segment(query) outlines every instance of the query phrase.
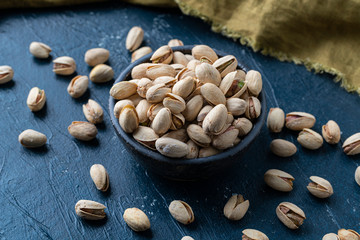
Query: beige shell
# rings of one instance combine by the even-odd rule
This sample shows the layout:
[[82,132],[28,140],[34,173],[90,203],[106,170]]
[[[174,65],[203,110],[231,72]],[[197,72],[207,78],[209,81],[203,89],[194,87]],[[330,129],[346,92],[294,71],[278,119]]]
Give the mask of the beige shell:
[[148,230],[151,226],[150,221],[146,214],[144,212],[137,208],[129,208],[127,209],[126,209],[123,215],[124,220],[130,228],[134,231],[139,232]]
[[246,91],[247,87],[247,83],[245,80],[245,72],[241,70],[237,70],[232,72],[231,72],[226,75],[221,82],[219,87],[226,97],[232,97],[236,98],[239,97]]
[[135,131],[133,134],[134,139],[140,143],[141,144],[153,150],[156,150],[155,143],[156,141],[159,137],[152,128],[143,126],[139,126]]
[[189,236],[185,236],[180,239],[182,240],[193,240],[195,239]]
[[154,119],[151,124],[151,128],[155,131],[155,133],[159,135],[163,135],[165,133],[170,129],[172,121],[172,117],[171,112],[168,108],[162,108],[156,115]]
[[346,139],[342,146],[344,153],[346,153],[348,155],[355,155],[360,153],[360,133],[356,133]]
[[162,137],[158,139],[157,139],[155,143],[156,149],[163,155],[173,158],[180,158],[186,156],[188,153],[188,148],[187,144],[173,138]]
[[214,105],[222,104],[226,105],[226,99],[222,91],[215,85],[211,83],[205,83],[205,84],[201,86],[200,91],[205,100],[210,104],[216,106]]
[[173,47],[179,46],[183,46],[184,45],[182,41],[178,39],[172,39],[168,42],[168,46]]
[[243,237],[243,240],[269,240],[269,238],[263,233],[257,230],[253,229],[246,229],[242,231],[242,232],[246,238],[244,239]]
[[316,120],[314,116],[308,113],[302,112],[293,112],[286,114],[285,125],[288,129],[296,131],[300,131],[305,128],[312,128],[314,125],[316,121]]
[[118,118],[119,118],[120,113],[123,107],[127,105],[131,105],[135,107],[135,106],[131,100],[126,99],[118,101],[116,104],[115,104],[113,112],[115,117]]
[[221,132],[226,124],[227,118],[227,110],[225,106],[226,105],[220,104],[216,106],[206,115],[206,116],[203,121],[202,126],[205,132],[211,134],[215,134],[215,135]]
[[182,128],[184,126],[186,121],[183,115],[179,113],[177,114],[172,114],[172,122],[170,128],[172,130],[178,130]]
[[198,45],[192,48],[192,55],[195,59],[200,60],[200,58],[204,56],[211,60],[213,62],[215,62],[218,58],[217,54],[215,53],[213,49],[206,45]]
[[257,97],[261,91],[262,89],[262,80],[261,75],[258,71],[250,70],[246,75],[245,81],[247,82],[247,89],[249,90],[250,94]]
[[331,233],[327,233],[329,234],[324,235],[322,239],[323,240],[341,240],[337,234]]
[[196,95],[193,97],[188,101],[187,101],[185,110],[182,113],[186,120],[190,122],[196,119],[197,116],[203,105],[203,100],[202,96],[198,95]]
[[177,74],[186,67],[181,64],[171,64],[170,66],[174,68],[176,72],[176,74]]
[[139,118],[136,111],[135,107],[131,105],[127,105],[123,107],[120,113],[119,119],[119,123],[123,130],[127,133],[131,133],[135,131],[138,128],[139,124]]
[[161,84],[165,84],[166,87],[171,88],[172,88],[177,81],[176,78],[168,76],[162,76],[157,78],[153,81],[153,85]]
[[136,107],[136,111],[138,115],[139,119],[139,123],[146,123],[149,119],[147,114],[150,107],[151,107],[151,103],[149,103],[146,99],[142,99]]
[[154,104],[153,103],[150,107],[147,113],[147,115],[150,121],[154,121],[153,120],[159,111],[163,108],[164,108],[163,103],[162,105],[162,101],[161,103]]
[[310,129],[306,128],[304,128],[299,134],[297,140],[302,146],[308,149],[315,150],[319,148],[323,145],[323,140],[322,136],[318,133]]
[[247,103],[245,100],[238,98],[230,98],[226,100],[226,106],[229,112],[233,114],[233,116],[239,116],[245,113],[245,112],[247,108]]
[[191,140],[190,140],[186,143],[188,146],[188,153],[185,157],[188,159],[197,158],[199,153],[199,147]]
[[104,166],[100,164],[95,164],[91,166],[90,171],[90,175],[97,189],[101,191],[105,192],[108,190],[109,186],[109,177],[107,172]]
[[171,202],[169,206],[169,211],[172,216],[179,222],[186,225],[191,223],[195,220],[193,211],[192,210],[192,209],[186,202],[178,200],[175,200]]
[[238,118],[237,120],[236,118],[232,124],[235,128],[239,130],[239,137],[243,137],[247,135],[251,130],[253,126],[252,122],[246,118]]
[[179,81],[186,78],[186,77],[190,77],[195,78],[196,76],[195,72],[194,71],[189,69],[185,67],[186,68],[181,69],[177,74],[175,78]]
[[28,129],[24,131],[19,135],[18,140],[21,145],[27,148],[35,148],[40,147],[46,144],[47,138],[43,133],[30,129]]
[[[303,223],[303,222],[306,218],[305,213],[297,206],[296,205],[289,202],[281,202],[276,209],[276,213],[280,221],[286,226],[290,229],[298,229]],[[286,213],[283,212],[285,211]]]
[[196,82],[192,77],[188,77],[186,78],[185,78],[180,81],[176,82],[172,89],[172,93],[177,95],[185,99],[196,89]]
[[280,108],[270,108],[267,119],[267,125],[268,129],[272,132],[278,133],[281,132],[283,127],[284,127],[285,121],[285,115],[284,111]]
[[142,99],[143,101],[143,98],[136,93],[127,98],[127,100],[133,101],[131,102],[134,104],[135,108]]
[[132,52],[133,51],[137,49],[141,44],[143,40],[144,32],[142,28],[137,26],[133,26],[128,33],[126,40],[126,49]]
[[250,120],[255,119],[259,117],[261,113],[261,104],[257,97],[249,97],[246,102],[247,102],[247,107],[245,112],[245,116]]
[[68,128],[68,132],[75,138],[79,140],[85,141],[89,141],[95,138],[98,132],[96,126],[93,124],[88,122],[80,121],[74,121],[70,124]]
[[134,67],[131,72],[131,78],[135,79],[139,79],[147,77],[146,72],[148,67],[153,65],[155,64],[149,63],[143,63],[141,64],[140,64]]
[[85,219],[88,220],[100,220],[105,218],[106,217],[106,213],[103,210],[107,208],[104,205],[94,201],[88,200],[80,200],[76,203],[75,208],[76,214],[80,217]]
[[231,126],[223,133],[219,135],[215,136],[214,136],[212,144],[213,146],[214,147],[218,149],[223,150],[234,146],[234,144],[238,136],[239,132],[239,130],[232,126]]
[[181,97],[171,93],[168,93],[164,99],[163,100],[163,105],[168,108],[170,109],[170,110],[173,114],[177,114],[185,110],[186,104],[183,98],[181,98]]
[[49,55],[52,50],[49,46],[43,43],[39,42],[32,42],[29,47],[29,50],[32,55],[37,58],[45,59],[49,57]]
[[87,76],[77,75],[79,76],[74,77],[69,84],[67,90],[70,96],[74,98],[78,98],[82,96],[86,91],[88,88],[89,81]]
[[221,77],[219,72],[213,65],[206,63],[202,63],[196,67],[195,72],[197,78],[201,84],[210,83],[215,84],[213,85],[219,86],[221,81]]
[[340,239],[341,240],[360,240],[360,234],[355,231],[350,229],[344,230],[346,229],[341,229],[339,230],[338,231],[338,235]]
[[270,146],[270,150],[276,155],[280,157],[289,157],[293,155],[297,152],[297,150],[296,146],[292,143],[288,141],[281,139],[275,139],[271,142]]
[[61,56],[63,57],[59,57],[54,60],[53,61],[53,72],[59,75],[69,75],[73,74],[76,70],[76,64],[74,59],[70,57],[66,56]]
[[154,80],[157,78],[162,76],[166,76],[175,77],[176,73],[175,69],[169,65],[165,64],[151,64],[153,65],[149,65],[146,69],[146,77],[151,78],[149,79]]
[[221,152],[221,151],[215,148],[210,146],[211,147],[201,148],[199,151],[199,158],[203,158],[215,155]]
[[86,51],[84,58],[84,60],[88,65],[93,67],[99,64],[103,64],[104,63],[109,59],[110,53],[107,49],[101,48],[93,48]]
[[0,66],[0,84],[4,84],[12,80],[14,73],[13,69],[9,66],[5,65],[1,65],[3,66]]
[[227,74],[236,70],[237,66],[238,63],[236,58],[235,57],[231,55],[226,55],[228,56],[225,56],[216,60],[213,64],[213,65],[220,73],[222,78],[226,76]]
[[156,50],[151,57],[150,60],[151,61],[154,63],[160,63],[167,64],[171,63],[171,62],[173,58],[173,53],[172,49],[168,45],[164,45]]
[[189,61],[182,52],[178,51],[175,51],[173,54],[173,63],[176,64],[180,64],[184,66],[188,66],[187,65]]
[[340,141],[341,133],[340,128],[336,122],[332,120],[330,120],[326,123],[327,124],[322,126],[322,135],[327,143],[332,144],[336,144]]
[[183,128],[178,130],[172,131],[171,131],[163,135],[162,137],[173,138],[182,142],[186,143],[188,141],[189,137],[188,137],[186,129]]
[[203,107],[200,111],[196,119],[198,122],[199,123],[203,124],[202,123],[202,122],[205,118],[208,113],[213,109],[213,106],[209,105],[207,105]]
[[171,89],[165,86],[167,85],[163,84],[157,84],[151,87],[150,87],[146,93],[146,98],[149,103],[157,103],[163,101],[163,100],[167,95],[167,94],[171,92]]
[[121,82],[114,84],[110,90],[110,94],[114,99],[119,100],[125,99],[129,97],[137,92],[137,85],[134,83],[127,81],[121,81]]
[[194,71],[195,71],[196,67],[202,63],[198,60],[196,59],[192,59],[194,60],[190,60],[186,67],[191,70]]
[[152,49],[150,47],[146,46],[142,47],[134,51],[131,56],[131,62],[133,62],[152,52]]
[[295,180],[293,176],[283,171],[276,169],[269,169],[264,175],[264,180],[266,184],[277,191],[288,192],[292,191],[293,187],[293,181]]
[[360,166],[358,167],[357,168],[355,172],[355,179],[356,183],[360,186]]
[[87,104],[84,104],[83,107],[83,112],[86,119],[90,122],[94,124],[97,124],[102,122],[103,120],[103,110],[101,106],[95,101],[91,99],[89,99]]
[[140,79],[136,84],[137,86],[137,93],[143,98],[147,97],[146,96],[146,93],[151,86],[153,86],[153,81],[149,80],[151,79],[145,78]]
[[230,220],[237,220],[235,221],[242,219],[248,210],[250,204],[249,200],[247,200],[245,201],[243,196],[240,194],[236,194],[232,196],[225,205],[223,210],[225,217],[226,217]]
[[114,75],[114,71],[113,70],[110,66],[103,64],[98,64],[92,69],[89,75],[90,80],[95,83],[104,83],[109,81],[113,79]]
[[26,103],[30,110],[34,112],[40,111],[44,106],[46,102],[46,98],[45,91],[38,88],[39,87],[33,87],[29,92]]
[[310,179],[312,181],[307,187],[310,193],[316,197],[321,198],[326,198],[330,197],[333,193],[333,188],[330,182],[327,181],[327,180],[320,177],[315,176],[311,176]]
[[209,146],[211,142],[211,138],[206,134],[201,126],[194,124],[190,124],[187,128],[187,133],[191,140],[199,146],[202,147],[207,147]]

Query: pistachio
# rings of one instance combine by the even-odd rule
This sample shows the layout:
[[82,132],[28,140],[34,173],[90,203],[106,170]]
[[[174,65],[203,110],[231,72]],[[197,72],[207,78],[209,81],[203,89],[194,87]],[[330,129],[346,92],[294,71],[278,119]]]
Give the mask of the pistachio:
[[218,70],[221,75],[221,77],[225,77],[228,73],[235,71],[238,63],[236,58],[235,57],[231,55],[226,55],[228,56],[225,56],[216,60],[213,64],[214,67]]
[[137,49],[141,44],[143,40],[144,32],[142,28],[137,26],[133,26],[128,33],[126,40],[126,49],[132,52],[133,51]]
[[141,100],[143,100],[143,98],[136,93],[127,98],[127,100],[128,100],[132,101],[135,107],[136,107]]
[[178,200],[175,200],[171,202],[169,206],[169,211],[172,216],[179,222],[186,225],[191,223],[195,220],[193,211],[192,210],[192,209],[186,202]]
[[140,64],[134,67],[131,72],[131,77],[134,79],[139,79],[147,77],[146,72],[148,67],[153,65],[155,64],[149,63],[143,63],[141,64]]
[[148,66],[146,70],[146,76],[152,80],[154,80],[159,77],[163,76],[167,76],[174,77],[176,74],[175,69],[169,65],[165,64],[155,64]]
[[103,110],[101,106],[95,101],[91,99],[89,99],[87,104],[84,104],[83,107],[83,112],[87,120],[92,123],[95,124],[101,123],[103,120]]
[[167,137],[165,138],[173,138],[182,142],[186,143],[188,140],[189,139],[187,133],[186,129],[183,128],[178,130],[172,131],[171,131],[167,133],[162,136],[163,138]]
[[246,100],[250,97],[249,91],[246,87],[246,89],[240,96],[240,98]]
[[240,143],[241,141],[241,139],[237,137],[234,142],[233,144],[234,146]]
[[245,100],[238,98],[230,98],[226,100],[226,106],[229,112],[233,114],[235,116],[239,116],[245,113],[247,107],[247,103]]
[[207,63],[212,65],[214,63],[210,60],[212,59],[207,58],[209,57],[203,56],[198,60],[202,63]]
[[181,70],[185,68],[186,67],[181,64],[171,64],[170,66],[174,68],[176,72],[177,75]]
[[195,71],[197,66],[201,64],[201,62],[199,60],[195,59],[191,60],[190,60],[186,67],[190,70]]
[[292,191],[293,187],[293,181],[295,180],[294,177],[287,173],[277,169],[269,169],[264,175],[264,180],[267,185],[276,190],[284,192],[288,192]]
[[285,115],[283,110],[279,108],[270,108],[267,119],[267,125],[268,129],[272,132],[278,133],[281,132],[282,128],[284,127],[285,119]]
[[150,47],[146,46],[144,47],[142,47],[133,52],[131,56],[131,62],[133,62],[152,52],[152,49]]
[[183,46],[184,45],[182,41],[178,39],[172,39],[168,42],[168,46],[173,47],[179,46]]
[[215,85],[211,83],[205,83],[205,84],[201,86],[200,91],[203,96],[208,103],[215,106],[215,105],[222,104],[226,105],[226,99],[224,95],[220,89]]
[[39,87],[35,87],[30,90],[27,100],[27,106],[28,106],[30,110],[34,112],[39,111],[44,107],[46,100],[46,98],[45,91],[38,88]]
[[308,149],[315,150],[321,147],[323,143],[323,139],[321,135],[311,129],[305,128],[299,133],[297,140],[302,146]]
[[246,229],[241,232],[243,233],[242,240],[269,240],[269,238],[263,233],[257,230],[253,229]]
[[195,90],[196,86],[196,81],[191,77],[186,77],[180,81],[176,82],[172,89],[172,93],[177,95],[183,98],[184,99],[186,98]]
[[296,131],[300,131],[305,128],[309,128],[313,127],[316,121],[315,117],[312,115],[307,113],[301,112],[293,112],[286,114],[285,124],[288,129]]
[[171,89],[166,87],[166,85],[164,84],[156,84],[149,88],[147,92],[146,93],[146,98],[149,103],[157,103],[163,101],[167,94],[171,92]]
[[153,82],[149,79],[147,78],[143,78],[141,79],[140,79],[136,85],[137,85],[137,93],[143,98],[147,97],[146,96],[146,93],[148,89],[152,86],[153,86]]
[[182,113],[186,120],[190,122],[196,119],[197,116],[203,105],[203,100],[202,96],[198,95],[196,95],[190,99],[186,104],[186,108],[185,109]]
[[246,91],[247,87],[247,83],[245,80],[245,72],[241,70],[237,70],[232,72],[231,72],[226,75],[221,82],[219,87],[226,97],[230,97],[237,98],[239,97]]
[[357,168],[355,172],[355,179],[356,183],[360,186],[360,166],[358,167]]
[[79,76],[74,77],[69,84],[67,90],[70,96],[74,98],[78,98],[82,96],[86,91],[88,87],[89,81],[87,76],[77,75]]
[[178,51],[175,51],[173,54],[173,63],[178,64],[182,64],[183,66],[187,66],[187,65],[189,61],[182,52]]
[[101,191],[105,192],[108,190],[109,186],[109,177],[107,172],[103,165],[99,164],[95,164],[91,166],[90,171],[90,175],[97,189]]
[[217,54],[215,53],[213,49],[206,45],[198,45],[192,48],[192,55],[195,59],[199,60],[201,57],[205,56],[213,62],[215,62],[218,58]]
[[213,139],[212,146],[218,149],[223,150],[234,146],[234,143],[237,138],[239,131],[235,128],[232,126],[231,126],[223,133],[214,137]]
[[152,128],[143,126],[139,126],[135,131],[133,134],[134,139],[140,143],[141,144],[153,150],[156,150],[155,145],[156,140],[160,137],[156,134]]
[[139,119],[139,123],[146,123],[149,119],[147,115],[147,113],[151,105],[146,99],[142,99],[136,107],[136,111],[138,115]]
[[66,56],[62,56],[64,57],[59,57],[54,60],[53,61],[53,71],[55,74],[62,75],[69,75],[73,74],[76,70],[76,64],[74,59],[70,57]]
[[247,104],[247,107],[245,112],[245,116],[250,120],[255,119],[259,117],[261,113],[261,104],[257,97],[250,97],[246,100]]
[[125,99],[131,96],[137,92],[137,85],[134,83],[127,81],[121,81],[121,82],[114,84],[110,90],[110,94],[114,99],[119,100]]
[[217,149],[210,146],[211,147],[201,148],[199,151],[199,158],[203,158],[215,155],[221,152]]
[[88,50],[87,50],[84,57],[84,60],[88,65],[93,67],[99,64],[102,64],[106,62],[109,58],[110,53],[107,49],[101,48],[93,48]]
[[182,240],[195,240],[191,237],[189,236],[185,236],[180,239]]
[[165,84],[166,87],[171,88],[172,88],[177,81],[176,78],[168,76],[157,77],[153,82],[153,85],[160,84]]
[[161,103],[154,104],[153,103],[150,107],[147,113],[147,115],[150,121],[154,121],[153,120],[159,111],[163,108],[164,108],[163,103],[162,105],[162,101]]
[[130,208],[126,209],[123,215],[124,220],[127,224],[132,230],[137,232],[142,231],[146,231],[146,230],[150,229],[151,225],[149,219],[145,213],[141,210],[137,208]]
[[205,132],[206,133],[213,134],[215,135],[220,133],[223,129],[226,124],[227,118],[227,110],[225,106],[226,105],[220,104],[214,107],[206,116],[203,121],[203,122],[202,126]]
[[236,194],[232,196],[225,205],[224,208],[224,216],[231,220],[238,220],[242,219],[248,210],[250,204],[248,199],[245,201],[243,196],[240,194]]
[[279,219],[284,225],[290,229],[298,229],[303,223],[306,218],[305,213],[297,206],[296,205],[289,202],[281,202],[276,209],[276,213]]
[[239,118],[235,120],[234,120],[233,124],[232,124],[235,128],[239,130],[239,137],[243,137],[247,135],[251,130],[253,126],[252,122],[246,118]]
[[37,131],[30,129],[28,129],[24,131],[19,135],[18,140],[22,146],[26,147],[27,148],[35,148],[40,147],[46,144],[47,138],[45,135]]
[[250,93],[252,95],[257,97],[261,91],[262,89],[262,81],[261,74],[257,71],[251,70],[246,74],[245,81],[247,81],[247,86]]
[[186,143],[188,147],[188,153],[185,157],[188,159],[197,158],[199,153],[199,148],[195,142],[191,140],[190,140]]
[[177,114],[172,114],[172,122],[170,128],[172,130],[178,130],[184,126],[186,121],[183,115],[179,113]]
[[186,78],[186,77],[190,77],[195,78],[196,76],[195,72],[192,70],[185,67],[186,68],[181,69],[177,74],[175,78],[179,81]]
[[348,155],[355,155],[360,153],[360,133],[355,133],[357,134],[353,134],[353,135],[346,139],[342,146],[344,153],[346,153]]
[[341,240],[360,240],[360,235],[355,231],[350,229],[346,230],[345,229],[341,229],[339,230],[338,231],[338,235],[340,239]]
[[211,105],[207,105],[203,107],[200,111],[196,119],[198,122],[198,123],[202,125],[202,123],[206,116],[213,108]]
[[338,125],[335,121],[331,120],[330,120],[326,123],[327,124],[322,126],[322,135],[326,142],[330,144],[337,144],[340,140],[341,134],[340,129]]
[[320,177],[315,176],[311,176],[310,179],[312,182],[309,183],[307,187],[310,193],[316,197],[321,198],[326,198],[330,197],[333,193],[333,189],[331,183],[326,180]]
[[153,63],[160,63],[167,64],[171,63],[171,62],[173,58],[173,53],[172,49],[168,45],[164,45],[155,51],[150,59]]
[[140,79],[132,79],[128,81],[132,83],[133,83],[137,85],[138,85],[138,84],[140,81]]
[[163,100],[163,105],[168,108],[170,109],[170,110],[173,114],[177,114],[185,110],[186,106],[186,104],[183,98],[181,98],[181,97],[171,93],[168,93],[164,99]]
[[202,63],[196,67],[195,70],[196,77],[198,78],[200,83],[203,84],[207,83],[211,83],[217,86],[219,86],[221,81],[221,77],[219,72],[214,66],[207,63]]
[[123,107],[127,105],[131,105],[134,106],[133,102],[130,100],[126,99],[118,101],[116,104],[115,104],[113,112],[114,112],[114,116],[117,118],[119,118],[120,113]]
[[0,84],[4,84],[12,80],[14,73],[13,69],[9,66],[5,65],[1,66],[0,67]]
[[52,50],[49,46],[43,43],[39,42],[32,42],[29,47],[29,50],[32,55],[37,58],[45,59],[49,57],[49,55]]
[[297,152],[297,150],[296,146],[292,143],[288,141],[281,139],[276,139],[272,141],[270,145],[270,150],[276,155],[280,157],[289,157],[293,155]]
[[89,141],[95,138],[98,132],[96,126],[93,124],[88,122],[80,121],[74,121],[70,124],[68,128],[68,132],[75,138],[79,140],[85,141]]
[[340,240],[339,236],[333,233],[329,233],[329,234],[324,235],[322,239],[323,240]]
[[114,73],[113,69],[109,66],[104,64],[97,64],[91,71],[89,77],[92,82],[97,83],[104,83],[109,81],[114,78]]
[[211,142],[211,138],[207,135],[203,129],[203,128],[198,125],[194,124],[190,124],[187,128],[187,133],[191,140],[199,146],[202,147],[207,147],[209,146]]
[[139,125],[139,119],[138,115],[134,106],[130,105],[127,105],[122,108],[122,109],[119,116],[119,123],[123,130],[127,133],[131,133],[135,131],[138,127]]
[[178,158],[186,156],[188,153],[188,148],[187,144],[173,138],[164,137],[160,137],[162,138],[157,139],[155,143],[156,149],[163,155],[173,158]]
[[88,200],[80,200],[76,203],[75,208],[76,214],[80,217],[87,220],[100,220],[105,218],[106,216],[106,212],[105,214],[104,210],[106,207],[102,204],[94,201]]
[[170,129],[172,121],[172,117],[171,112],[168,108],[162,108],[156,115],[152,123],[151,122],[151,127],[155,132],[155,133],[159,135],[163,135],[165,133]]

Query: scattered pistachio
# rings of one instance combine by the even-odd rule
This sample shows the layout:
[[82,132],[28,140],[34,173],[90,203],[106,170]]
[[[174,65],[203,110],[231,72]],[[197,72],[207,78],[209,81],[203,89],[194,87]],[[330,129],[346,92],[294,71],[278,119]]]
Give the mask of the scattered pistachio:
[[75,77],[74,77],[69,84],[67,90],[70,96],[74,98],[78,98],[82,96],[86,91],[88,87],[89,81],[87,76],[83,76],[79,75]]
[[344,153],[346,153],[348,155],[355,155],[360,153],[360,133],[355,133],[357,134],[353,134],[353,135],[346,139],[342,146]]
[[295,180],[293,176],[283,171],[276,169],[269,169],[264,175],[264,180],[267,185],[276,190],[284,192],[288,192],[292,191],[293,187],[293,181]]
[[97,64],[91,71],[89,77],[92,82],[97,83],[104,83],[109,81],[114,78],[114,73],[113,69],[109,66],[104,64]]
[[248,210],[250,204],[248,199],[246,202],[241,194],[235,194],[230,198],[224,207],[224,213],[225,217],[231,220],[238,220],[242,219]]
[[191,223],[195,220],[193,211],[192,210],[192,209],[186,202],[178,200],[175,200],[171,202],[169,206],[169,211],[172,216],[179,222],[186,225]]
[[99,64],[102,64],[106,62],[109,58],[110,53],[107,49],[101,48],[93,48],[86,51],[84,58],[84,60],[88,65],[93,67]]
[[292,112],[287,114],[286,115],[285,124],[288,129],[296,131],[300,131],[304,129],[305,128],[309,128],[313,127],[316,121],[315,117],[312,115],[308,113],[300,112]]
[[321,135],[311,129],[305,128],[299,133],[297,140],[302,146],[308,149],[315,150],[321,147],[323,143],[323,139]]
[[360,234],[355,231],[350,229],[346,230],[345,229],[341,229],[339,230],[338,231],[338,235],[340,239],[341,240],[360,240]]
[[73,74],[76,70],[76,64],[74,59],[70,57],[66,56],[62,56],[64,57],[59,57],[54,60],[53,61],[53,71],[55,74],[62,75],[69,75]]
[[285,122],[285,115],[283,110],[279,108],[270,108],[267,119],[267,125],[268,129],[272,132],[277,133],[281,132]]
[[327,142],[330,144],[337,144],[340,140],[341,134],[340,129],[338,125],[335,121],[331,120],[329,120],[326,125],[323,125],[322,128],[322,134],[326,142]]
[[355,172],[355,179],[356,183],[360,186],[360,166],[358,167],[357,168]]
[[289,202],[281,202],[276,209],[276,213],[279,219],[284,225],[290,229],[298,229],[303,223],[306,218],[305,213],[297,206],[296,205]]
[[106,208],[104,205],[94,201],[88,200],[80,200],[76,203],[75,208],[76,214],[80,217],[87,220],[100,220],[105,218],[106,216],[106,212],[105,214],[104,209]]
[[107,172],[103,165],[99,164],[95,164],[91,166],[90,171],[90,175],[97,189],[101,191],[105,192],[108,190],[109,186],[109,177]]
[[139,232],[148,230],[151,227],[149,219],[145,213],[141,210],[137,208],[129,208],[127,209],[126,209],[123,215],[124,220],[130,228],[134,231]]
[[32,42],[29,47],[29,50],[32,55],[37,58],[41,58],[44,59],[48,58],[50,53],[52,50],[49,46],[43,43],[39,42]]
[[88,122],[80,121],[74,121],[69,125],[68,129],[69,133],[75,138],[79,140],[85,141],[89,141],[95,138],[98,132],[96,126],[93,124]]
[[281,139],[276,139],[272,141],[270,145],[270,150],[276,155],[282,157],[289,157],[293,155],[297,152],[297,150],[296,146],[292,143],[288,141]]
[[128,33],[126,40],[126,49],[132,52],[133,51],[135,51],[141,44],[143,40],[144,32],[142,28],[137,26],[133,26]]
[[257,230],[253,229],[246,229],[241,232],[243,233],[242,240],[269,240],[269,238],[263,233]]
[[27,148],[35,148],[40,147],[46,144],[47,138],[45,135],[37,131],[30,129],[28,129],[24,131],[19,135],[18,140],[22,146],[26,147]]
[[35,87],[30,90],[27,100],[27,106],[28,106],[30,110],[34,112],[39,111],[44,107],[46,100],[46,98],[45,91],[38,88],[39,87]]
[[178,39],[172,39],[168,42],[168,46],[173,47],[182,46],[184,45],[182,41]]
[[4,84],[12,80],[14,73],[13,69],[9,66],[5,65],[1,66],[0,67],[0,84]]
[[101,123],[103,120],[103,110],[101,106],[95,101],[91,99],[89,99],[87,104],[84,104],[83,107],[83,112],[87,120],[92,123],[95,124]]
[[333,193],[333,189],[331,183],[326,180],[320,177],[315,176],[311,176],[310,179],[311,181],[307,187],[310,193],[316,197],[321,198],[326,198],[330,197]]
[[329,233],[329,234],[324,235],[322,239],[323,240],[341,240],[338,235],[337,235],[333,233]]

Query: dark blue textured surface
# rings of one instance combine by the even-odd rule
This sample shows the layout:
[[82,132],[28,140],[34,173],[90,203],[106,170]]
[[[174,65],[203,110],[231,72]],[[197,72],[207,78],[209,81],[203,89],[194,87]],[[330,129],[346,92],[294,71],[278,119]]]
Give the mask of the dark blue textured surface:
[[[145,44],[155,49],[173,38],[179,38],[186,44],[202,43],[233,54],[247,64],[249,68],[259,70],[262,74],[269,107],[280,106],[287,112],[296,110],[310,112],[318,118],[314,130],[321,131],[321,125],[332,119],[338,122],[342,130],[342,142],[353,133],[360,131],[360,98],[356,95],[347,93],[332,81],[332,76],[311,74],[302,66],[286,63],[255,53],[235,42],[210,31],[210,27],[200,20],[185,16],[178,12],[161,9],[144,8],[123,4],[103,5],[35,11],[3,11],[0,25],[0,65],[11,65],[15,71],[14,81],[0,87],[0,202],[2,209],[0,216],[0,239],[180,239],[184,235],[190,235],[197,239],[240,239],[242,228],[256,228],[266,233],[270,239],[320,239],[326,232],[334,232],[341,227],[360,230],[359,213],[360,189],[352,178],[360,157],[348,157],[341,151],[340,144],[333,146],[326,144],[318,151],[303,150],[296,142],[296,134],[285,130],[280,134],[269,134],[265,126],[259,136],[231,174],[204,182],[190,183],[171,182],[148,173],[136,164],[132,156],[119,140],[111,124],[107,108],[108,91],[113,82],[105,84],[90,84],[90,88],[84,97],[74,101],[67,93],[66,88],[71,77],[60,77],[53,74],[51,61],[34,59],[27,50],[31,41],[43,41],[53,48],[52,58],[68,54],[77,60],[79,74],[88,74],[90,69],[83,61],[83,55],[87,49],[98,46],[108,48],[112,54],[109,62],[118,76],[130,61],[130,55],[123,46],[127,32],[132,25],[141,25],[145,31]],[[81,106],[89,97],[99,102],[105,110],[104,123],[98,127],[99,132],[97,140],[87,143],[75,140],[67,133],[67,126],[74,120],[84,120]],[[275,208],[280,201],[292,201],[304,210],[308,218],[299,231],[288,230],[276,219]],[[74,205],[80,199],[91,199],[107,205],[108,220],[98,223],[84,222],[75,216]],[[289,193],[280,193],[266,187],[261,177],[268,168],[277,168],[287,171],[295,177],[294,190]],[[227,198],[233,193],[242,193],[250,202],[250,210],[240,222],[229,222],[221,213]],[[132,232],[121,218],[125,209],[134,206],[143,209],[149,216],[152,226],[150,232],[140,234]],[[166,209],[172,199],[182,199],[191,205],[195,213],[195,222],[189,226],[184,226],[174,221]],[[329,200],[318,200],[307,192],[306,186],[310,175],[317,175],[328,179],[333,185],[335,193]],[[17,141],[18,134],[28,128],[39,130],[48,135],[48,143],[45,148],[34,150],[23,149]],[[294,142],[300,150],[293,158],[283,159],[271,155],[268,146],[274,137],[282,137]],[[89,175],[90,166],[95,163],[102,163],[110,174],[111,190],[105,194],[96,190]],[[47,96],[47,103],[44,110],[34,114],[26,107],[26,98],[29,90],[35,86],[45,89]]]

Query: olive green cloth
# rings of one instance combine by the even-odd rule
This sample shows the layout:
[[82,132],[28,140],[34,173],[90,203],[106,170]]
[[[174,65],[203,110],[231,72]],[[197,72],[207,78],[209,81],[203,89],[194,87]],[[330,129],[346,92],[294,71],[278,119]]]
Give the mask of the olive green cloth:
[[[326,72],[336,75],[335,81],[341,81],[343,87],[350,91],[360,92],[360,0],[304,0],[300,1],[278,0],[175,0],[184,13],[198,17],[210,23],[213,30],[235,39],[239,39],[242,44],[250,46],[256,51],[260,51],[264,54],[273,56],[283,61],[292,61],[298,64],[303,64],[309,69],[313,69],[317,72]],[[69,4],[89,2],[93,2],[97,0],[3,0],[0,4],[0,8],[19,6],[53,6],[63,4]],[[174,0],[126,0],[128,2],[147,5],[168,6],[174,6]]]

